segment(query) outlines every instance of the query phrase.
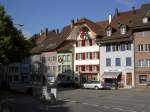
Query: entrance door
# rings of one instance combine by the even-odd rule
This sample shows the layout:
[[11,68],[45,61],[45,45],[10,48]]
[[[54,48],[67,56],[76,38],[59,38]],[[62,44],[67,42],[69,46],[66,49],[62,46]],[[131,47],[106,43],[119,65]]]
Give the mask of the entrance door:
[[132,73],[127,73],[126,76],[126,81],[127,85],[132,86]]

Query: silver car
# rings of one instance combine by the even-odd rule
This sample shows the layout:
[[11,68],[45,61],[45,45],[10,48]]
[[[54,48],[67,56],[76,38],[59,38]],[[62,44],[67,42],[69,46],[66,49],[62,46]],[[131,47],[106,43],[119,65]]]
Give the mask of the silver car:
[[83,84],[83,88],[89,88],[99,90],[97,89],[102,89],[103,87],[101,82],[99,81],[89,81]]

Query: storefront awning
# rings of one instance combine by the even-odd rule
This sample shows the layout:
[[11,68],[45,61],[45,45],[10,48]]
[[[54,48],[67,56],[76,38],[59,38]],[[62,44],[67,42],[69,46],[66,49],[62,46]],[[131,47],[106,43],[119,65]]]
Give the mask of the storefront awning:
[[103,72],[105,73],[101,76],[104,78],[116,78],[122,73],[120,72]]

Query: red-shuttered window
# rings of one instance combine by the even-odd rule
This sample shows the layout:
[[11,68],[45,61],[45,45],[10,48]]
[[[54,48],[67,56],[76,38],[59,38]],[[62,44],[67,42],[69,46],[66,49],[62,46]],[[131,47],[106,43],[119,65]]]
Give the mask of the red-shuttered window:
[[85,65],[82,65],[81,67],[81,71],[85,71]]
[[85,40],[82,40],[82,46],[85,46]]
[[89,65],[89,71],[92,71],[92,65]]
[[97,65],[97,71],[99,71],[99,65]]
[[89,39],[89,43],[91,47],[92,45],[92,39]]
[[90,59],[92,59],[92,52],[90,52]]
[[85,53],[82,53],[82,60],[85,60]]

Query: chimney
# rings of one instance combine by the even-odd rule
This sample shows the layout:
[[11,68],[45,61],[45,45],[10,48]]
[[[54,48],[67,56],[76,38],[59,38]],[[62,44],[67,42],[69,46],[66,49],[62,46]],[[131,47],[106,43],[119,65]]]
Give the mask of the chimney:
[[48,33],[48,28],[45,28],[45,34],[47,37]]
[[118,8],[115,9],[115,13],[118,17],[119,13]]
[[71,29],[73,27],[75,23],[74,19],[72,19],[71,22]]
[[41,28],[40,37],[43,33],[43,30]]
[[109,16],[109,25],[111,23],[112,19],[111,13]]
[[136,13],[135,7],[133,5],[132,8],[133,13]]
[[53,29],[52,32],[56,33],[55,29]]
[[56,33],[59,34],[59,29],[56,29]]

